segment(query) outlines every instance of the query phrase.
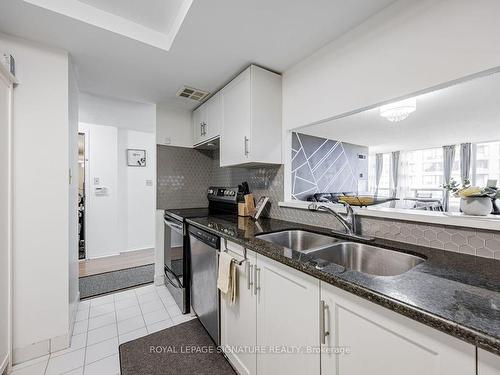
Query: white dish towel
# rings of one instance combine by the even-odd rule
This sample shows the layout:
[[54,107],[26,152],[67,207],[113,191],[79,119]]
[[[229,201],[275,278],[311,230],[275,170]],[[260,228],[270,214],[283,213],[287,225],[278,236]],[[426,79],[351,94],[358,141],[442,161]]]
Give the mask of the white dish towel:
[[232,305],[235,301],[236,297],[236,266],[233,261],[234,258],[227,252],[221,251],[219,257],[219,261],[217,285],[219,290],[223,293],[228,295]]

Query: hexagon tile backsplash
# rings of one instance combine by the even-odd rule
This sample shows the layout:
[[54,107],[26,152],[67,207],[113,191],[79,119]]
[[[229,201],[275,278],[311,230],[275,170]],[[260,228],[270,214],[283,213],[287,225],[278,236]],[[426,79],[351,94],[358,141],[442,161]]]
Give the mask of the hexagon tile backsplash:
[[[361,217],[360,222],[363,234],[392,240],[425,246],[472,255],[490,258],[500,259],[500,232],[479,230],[467,228],[450,227],[442,225],[434,225],[387,219]],[[309,212],[305,210],[279,207],[278,202],[283,200],[284,189],[283,184],[283,168],[281,167],[272,174],[273,178],[268,184],[268,188],[263,190],[253,189],[257,199],[261,195],[266,195],[270,197],[271,205],[269,215],[274,218],[341,230],[341,226],[331,215],[321,212]]]
[[[164,146],[158,146],[157,159],[158,179],[157,190],[158,208],[177,208],[206,206],[206,190],[209,185],[234,186],[247,180],[256,199],[263,195],[269,196],[271,203],[268,216],[278,219],[340,230],[341,226],[331,215],[321,212],[314,212],[298,209],[279,207],[277,203],[284,200],[284,176],[283,167],[271,167],[254,169],[240,168],[220,168],[218,152],[200,152],[192,149]],[[500,259],[500,232],[478,230],[465,228],[452,227],[386,219],[362,217],[360,221],[362,234],[398,241],[483,257]]]

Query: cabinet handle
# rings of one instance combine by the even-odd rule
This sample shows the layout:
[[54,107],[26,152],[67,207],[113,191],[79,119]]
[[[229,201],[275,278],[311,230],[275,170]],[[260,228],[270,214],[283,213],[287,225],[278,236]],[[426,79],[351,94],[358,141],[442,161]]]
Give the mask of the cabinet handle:
[[200,122],[200,136],[203,136],[203,123]]
[[247,289],[250,290],[251,290],[251,286],[253,285],[252,277],[253,265],[251,265],[247,260]]
[[249,138],[246,136],[244,136],[244,152],[245,156],[248,156],[249,152],[248,146]]
[[260,268],[259,268],[256,266],[255,265],[254,272],[254,278],[253,282],[254,286],[254,293],[256,296],[259,289],[260,291]]
[[320,303],[320,336],[321,344],[326,344],[326,336],[330,335],[329,334],[329,331],[326,330],[325,317],[325,310],[328,310],[328,305],[325,304],[325,301],[321,300]]
[[207,133],[206,129],[207,125],[204,121],[202,125],[203,130],[203,134],[201,135],[205,136]]

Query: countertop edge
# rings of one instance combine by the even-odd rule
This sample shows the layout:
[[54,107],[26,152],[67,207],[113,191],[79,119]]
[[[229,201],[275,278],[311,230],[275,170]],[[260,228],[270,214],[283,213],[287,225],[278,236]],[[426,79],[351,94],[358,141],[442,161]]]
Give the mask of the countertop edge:
[[266,253],[255,248],[251,248],[246,242],[204,225],[189,219],[185,219],[189,224],[217,235],[225,239],[243,246],[261,255],[297,270],[322,281],[358,296],[364,299],[386,308],[413,320],[469,343],[494,354],[500,355],[500,340],[484,333],[464,326],[421,309],[412,306],[348,281],[342,279],[330,273],[326,275],[322,276],[321,271],[314,270],[306,265],[299,267],[292,262],[285,262],[283,258]]

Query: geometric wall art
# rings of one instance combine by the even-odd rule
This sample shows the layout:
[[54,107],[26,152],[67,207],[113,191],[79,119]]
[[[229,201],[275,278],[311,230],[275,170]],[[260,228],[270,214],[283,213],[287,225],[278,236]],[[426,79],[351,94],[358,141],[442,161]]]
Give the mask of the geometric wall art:
[[367,180],[368,174],[368,147],[299,133],[292,132],[292,171],[291,175],[292,183],[292,198],[298,200],[306,200],[315,193],[357,193],[360,180]]

